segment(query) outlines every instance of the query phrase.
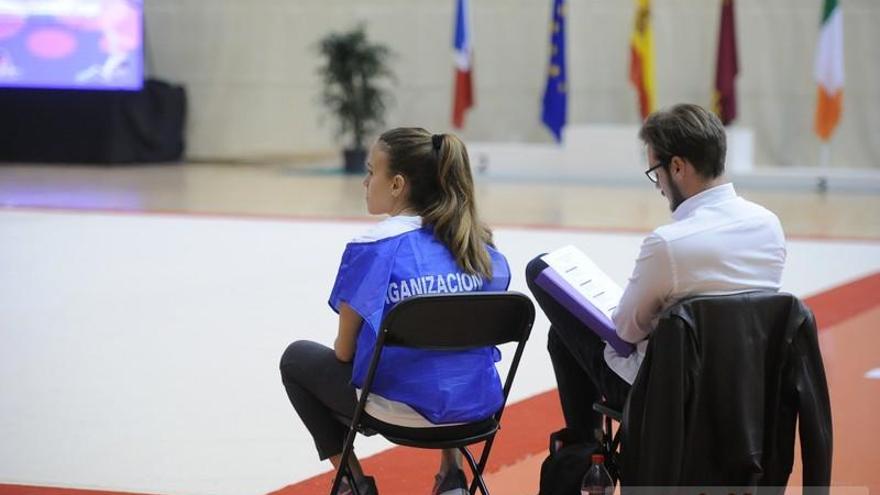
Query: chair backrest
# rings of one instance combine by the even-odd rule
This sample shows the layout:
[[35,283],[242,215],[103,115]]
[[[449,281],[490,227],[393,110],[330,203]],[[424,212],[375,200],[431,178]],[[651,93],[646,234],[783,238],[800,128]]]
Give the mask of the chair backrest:
[[438,295],[424,295],[408,298],[394,307],[382,322],[381,331],[384,335],[384,345],[410,347],[437,350],[456,350],[497,345],[528,340],[535,314],[534,307],[530,299],[521,293],[510,291],[506,292],[481,292]]
[[697,484],[739,486],[769,485],[784,486],[790,473],[796,421],[800,415],[801,436],[812,453],[802,452],[817,477],[803,482],[808,485],[826,482],[824,472],[830,474],[831,424],[827,386],[812,312],[791,294],[761,291],[723,296],[701,296],[684,300],[662,313],[624,411],[621,468],[621,477],[626,484],[673,485]]
[[398,303],[383,320],[371,359],[355,419],[356,424],[369,395],[384,346],[396,346],[435,350],[460,350],[518,342],[503,387],[504,404],[495,415],[496,420],[500,420],[527,340],[530,334],[535,314],[534,305],[528,297],[518,292],[508,291],[504,292],[479,292],[452,294],[415,296]]
[[[461,350],[499,345],[512,342],[518,343],[503,386],[503,400],[498,410],[491,416],[491,429],[481,425],[481,429],[458,432],[456,438],[446,437],[432,448],[459,448],[463,452],[477,478],[471,487],[472,494],[478,484],[483,494],[487,493],[481,474],[485,466],[526,342],[530,334],[535,314],[534,306],[529,298],[519,292],[474,292],[470,293],[435,295],[421,295],[408,298],[394,306],[382,322],[357,407],[354,414],[341,458],[344,466],[352,447],[356,430],[363,426],[361,422],[384,347],[394,346],[433,350]],[[478,441],[486,441],[478,465],[465,446]],[[408,445],[425,446],[424,442],[403,438],[398,430],[392,441]],[[342,470],[337,473],[331,492],[335,493],[342,476]]]

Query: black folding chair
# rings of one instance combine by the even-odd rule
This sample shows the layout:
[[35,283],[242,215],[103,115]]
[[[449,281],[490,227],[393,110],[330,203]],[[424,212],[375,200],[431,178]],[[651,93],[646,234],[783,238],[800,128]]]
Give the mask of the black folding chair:
[[[382,323],[359,401],[354,413],[331,491],[331,495],[336,493],[343,476],[348,477],[351,487],[356,487],[348,465],[357,431],[377,432],[394,444],[429,449],[458,449],[467,461],[474,475],[469,494],[475,494],[477,485],[484,495],[489,493],[482,476],[520,360],[534,320],[534,306],[529,298],[518,292],[480,292],[455,294],[415,296],[401,302],[391,310]],[[384,346],[392,346],[451,351],[499,345],[512,342],[517,342],[515,354],[504,382],[502,407],[493,415],[483,420],[462,424],[424,428],[414,428],[388,424],[370,416],[364,411]],[[467,446],[485,441],[479,462],[475,461]]]
[[[680,301],[662,313],[648,344],[646,354],[621,412],[601,402],[592,407],[605,416],[602,446],[618,475],[622,488],[688,486],[740,487],[751,493],[758,487],[772,487],[769,492],[780,492],[788,484],[795,443],[795,424],[800,436],[802,462],[811,468],[803,470],[802,486],[810,493],[827,493],[831,474],[832,430],[830,402],[813,314],[799,299],[789,294],[766,291],[756,291],[728,295],[696,296]],[[619,421],[617,432],[612,435],[612,420]]]
[[[594,411],[598,412],[604,416],[603,428],[597,432],[597,439],[605,457],[605,466],[609,473],[615,483],[620,479],[619,461],[618,457],[621,438],[621,431],[620,424],[622,421],[622,412],[610,407],[604,402],[597,402],[592,405]],[[614,420],[618,423],[618,427],[615,432],[613,425]]]

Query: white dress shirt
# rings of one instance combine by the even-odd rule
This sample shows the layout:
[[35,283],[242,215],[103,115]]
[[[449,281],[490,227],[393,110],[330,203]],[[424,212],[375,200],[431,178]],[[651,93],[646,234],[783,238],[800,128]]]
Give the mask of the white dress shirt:
[[633,383],[647,347],[647,337],[657,324],[658,314],[679,300],[692,295],[728,294],[756,290],[779,290],[786,254],[784,234],[778,218],[770,211],[737,195],[730,183],[708,189],[685,200],[672,214],[673,222],[659,227],[644,239],[632,274],[625,288],[620,302],[612,317],[619,336],[624,340],[637,344],[637,350],[627,357],[619,356],[611,346],[606,345],[604,357],[609,367],[629,383]]

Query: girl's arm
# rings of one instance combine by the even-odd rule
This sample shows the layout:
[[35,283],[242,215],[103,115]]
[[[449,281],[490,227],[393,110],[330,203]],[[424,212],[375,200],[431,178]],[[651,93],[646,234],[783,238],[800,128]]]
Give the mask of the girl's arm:
[[338,333],[334,345],[334,350],[337,360],[344,362],[350,362],[353,358],[355,351],[357,336],[362,323],[362,318],[347,303],[341,302],[339,309],[339,322]]

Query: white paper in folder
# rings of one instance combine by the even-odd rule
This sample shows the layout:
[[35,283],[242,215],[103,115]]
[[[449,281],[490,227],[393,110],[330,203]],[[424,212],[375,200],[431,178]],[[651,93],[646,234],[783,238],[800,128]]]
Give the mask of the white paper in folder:
[[542,256],[542,259],[579,293],[598,309],[610,320],[613,312],[619,303],[623,292],[621,288],[609,277],[584,253],[574,246],[569,245]]

